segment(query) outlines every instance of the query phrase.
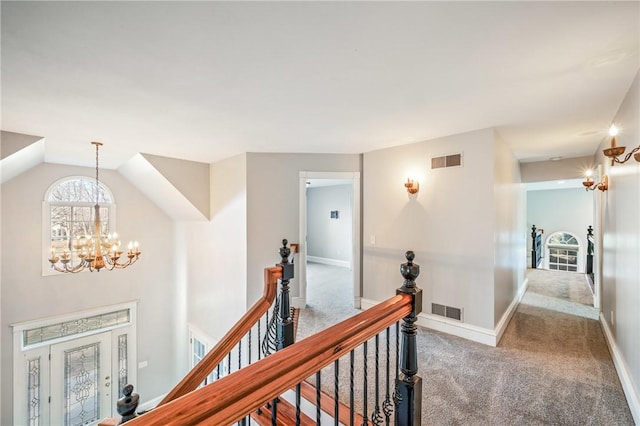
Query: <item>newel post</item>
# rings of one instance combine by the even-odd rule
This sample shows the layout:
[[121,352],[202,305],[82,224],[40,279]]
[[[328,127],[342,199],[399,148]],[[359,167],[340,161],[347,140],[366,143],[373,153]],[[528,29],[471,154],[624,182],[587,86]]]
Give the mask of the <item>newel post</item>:
[[412,312],[404,318],[401,327],[401,341],[399,361],[400,365],[400,376],[396,380],[396,386],[395,399],[396,403],[395,418],[395,425],[402,426],[421,426],[422,380],[417,374],[418,370],[417,344],[416,340],[417,328],[415,324],[418,315],[422,310],[422,290],[416,286],[415,281],[421,271],[419,265],[412,262],[415,256],[412,251],[407,251],[405,255],[408,262],[400,265],[400,271],[404,279],[402,287],[396,290],[396,294],[408,294],[412,296]]
[[278,265],[282,267],[281,290],[279,309],[278,315],[279,319],[277,327],[277,350],[280,350],[294,343],[294,324],[291,315],[289,288],[289,283],[290,279],[294,278],[294,264],[289,262],[289,257],[291,250],[287,247],[288,241],[284,238],[282,242],[283,246],[279,250],[281,261]]
[[587,231],[587,252],[585,270],[586,274],[593,274],[593,269],[594,247],[594,240],[593,229],[591,225],[589,225]]

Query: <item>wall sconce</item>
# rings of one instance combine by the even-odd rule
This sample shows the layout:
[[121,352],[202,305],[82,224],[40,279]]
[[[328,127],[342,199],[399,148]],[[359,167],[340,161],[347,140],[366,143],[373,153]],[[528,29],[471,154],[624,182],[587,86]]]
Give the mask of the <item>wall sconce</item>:
[[616,141],[616,136],[618,133],[618,129],[613,123],[609,130],[609,134],[612,138],[610,147],[603,150],[604,155],[611,159],[611,163],[612,167],[616,162],[621,164],[627,162],[634,154],[634,159],[638,162],[640,162],[640,153],[637,152],[640,150],[640,145],[634,149],[625,156],[623,160],[619,160],[618,156],[622,155],[625,151],[626,147],[622,146],[617,146]]
[[592,171],[587,169],[586,176],[586,181],[583,181],[582,183],[587,191],[591,190],[592,191],[596,189],[596,188],[604,192],[604,191],[608,190],[608,177],[606,174],[603,178],[602,181],[596,184],[591,176],[592,176]]
[[416,194],[419,190],[419,182],[413,180],[407,177],[407,181],[404,185],[407,190],[408,194]]

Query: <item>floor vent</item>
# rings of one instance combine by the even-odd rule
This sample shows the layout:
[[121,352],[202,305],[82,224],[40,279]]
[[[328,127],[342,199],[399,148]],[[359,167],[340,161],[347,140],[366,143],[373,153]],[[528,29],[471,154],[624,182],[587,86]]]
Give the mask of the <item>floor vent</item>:
[[452,167],[458,167],[462,166],[462,153],[457,153],[459,154],[455,154],[437,157],[431,157],[431,167],[432,169]]
[[441,316],[460,321],[462,321],[462,308],[451,307],[439,304],[432,303],[432,314]]

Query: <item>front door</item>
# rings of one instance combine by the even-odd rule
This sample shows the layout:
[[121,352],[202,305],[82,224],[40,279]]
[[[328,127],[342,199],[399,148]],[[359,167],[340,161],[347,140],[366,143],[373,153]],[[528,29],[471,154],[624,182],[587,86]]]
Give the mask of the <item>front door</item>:
[[111,332],[97,334],[56,344],[50,346],[51,389],[50,416],[51,424],[69,426],[97,424],[103,418],[111,415],[112,402],[111,397]]

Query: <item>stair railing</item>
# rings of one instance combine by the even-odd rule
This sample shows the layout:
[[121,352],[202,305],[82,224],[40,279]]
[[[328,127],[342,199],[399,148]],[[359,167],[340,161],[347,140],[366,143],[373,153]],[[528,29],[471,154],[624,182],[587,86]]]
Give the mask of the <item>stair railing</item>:
[[531,268],[536,269],[540,264],[542,260],[542,235],[544,231],[541,229],[536,229],[536,225],[533,225],[531,235],[532,239],[531,260]]
[[[375,338],[376,346],[376,374],[378,370],[378,337],[386,329],[387,349],[389,345],[389,330],[402,319],[401,344],[396,356],[396,377],[394,387],[392,408],[383,402],[384,412],[388,422],[392,412],[397,426],[421,425],[421,379],[418,375],[416,332],[415,322],[422,306],[422,292],[415,284],[415,279],[419,274],[419,266],[413,263],[414,252],[406,252],[407,262],[401,265],[401,274],[405,278],[402,287],[397,290],[396,295],[355,316],[282,349],[277,352],[214,382],[171,401],[128,422],[129,426],[144,425],[228,425],[242,420],[289,389],[300,388],[300,383],[312,375],[316,375],[317,399],[319,403],[320,371],[348,353],[351,361],[351,416],[353,420],[353,404],[354,350],[360,346],[364,347],[364,424],[369,424],[367,418],[367,386],[366,357],[368,341]],[[376,406],[372,419],[377,416],[375,422],[380,421],[380,413],[375,413],[378,408],[378,386],[376,381]],[[387,355],[387,403],[389,398],[388,359]],[[300,425],[300,410],[298,405],[296,423]],[[316,424],[320,424],[319,409]]]
[[[252,331],[257,328],[258,351],[257,360],[270,353],[264,351],[260,353],[261,347],[266,348],[276,346],[277,342],[269,333],[269,324],[273,321],[269,320],[269,310],[273,303],[277,292],[278,280],[282,280],[282,293],[278,301],[280,306],[286,299],[286,306],[290,312],[288,289],[289,280],[293,277],[294,264],[289,262],[290,249],[287,247],[288,241],[284,238],[283,245],[279,250],[282,261],[274,267],[264,268],[264,287],[262,296],[203,358],[187,374],[161,401],[156,407],[160,407],[198,388],[212,372],[217,372],[217,377],[221,377],[225,372],[221,370],[223,360],[227,358],[227,373],[231,373],[231,354],[235,347],[238,357],[238,369],[243,368],[242,353],[242,346],[243,338],[248,344],[248,355],[247,364],[253,362],[251,352]],[[281,328],[280,319],[284,314],[281,307],[275,306],[272,315],[277,331]],[[264,338],[261,337],[261,322],[265,323]],[[290,313],[285,320],[291,320]]]

